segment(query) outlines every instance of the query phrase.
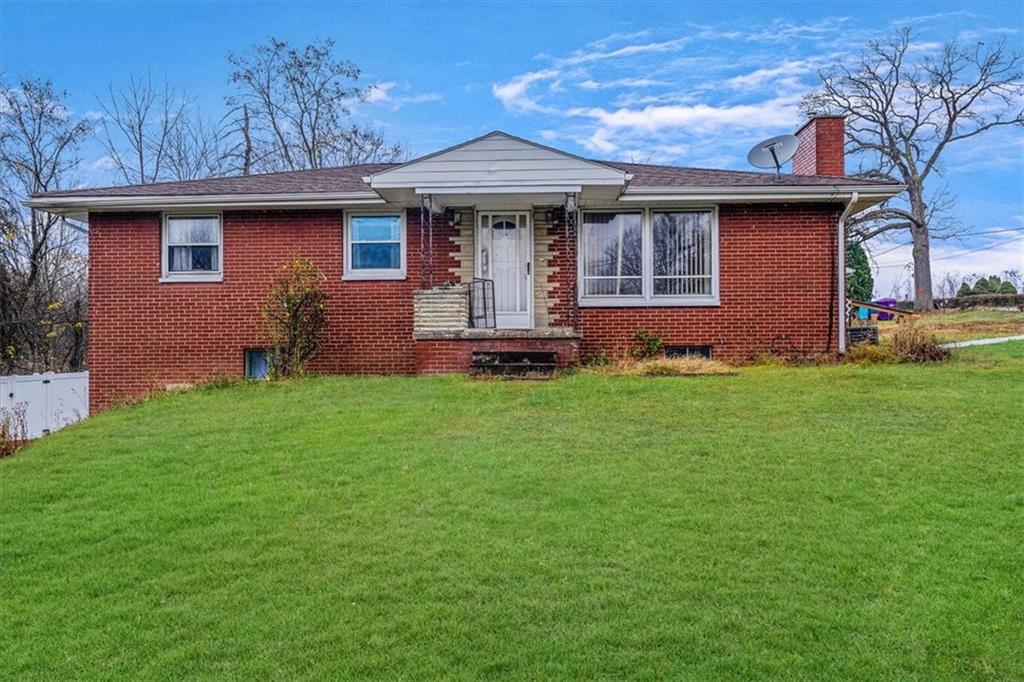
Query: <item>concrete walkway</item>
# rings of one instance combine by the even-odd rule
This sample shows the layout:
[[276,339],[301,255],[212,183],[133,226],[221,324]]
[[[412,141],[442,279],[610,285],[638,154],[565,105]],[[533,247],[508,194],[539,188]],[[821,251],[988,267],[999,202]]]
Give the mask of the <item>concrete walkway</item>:
[[971,340],[944,344],[943,347],[951,349],[975,346],[979,346],[995,344],[1013,341],[1024,341],[1024,335]]

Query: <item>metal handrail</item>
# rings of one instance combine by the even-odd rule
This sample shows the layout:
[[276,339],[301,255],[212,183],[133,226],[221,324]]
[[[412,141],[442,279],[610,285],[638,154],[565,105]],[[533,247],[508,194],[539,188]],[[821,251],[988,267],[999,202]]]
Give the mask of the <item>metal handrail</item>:
[[469,327],[474,328],[496,328],[494,296],[494,283],[492,279],[474,278],[469,285]]

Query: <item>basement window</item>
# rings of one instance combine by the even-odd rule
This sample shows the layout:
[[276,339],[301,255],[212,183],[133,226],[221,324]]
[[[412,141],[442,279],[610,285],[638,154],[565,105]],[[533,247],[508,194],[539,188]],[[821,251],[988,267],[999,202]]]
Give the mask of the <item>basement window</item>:
[[265,349],[246,349],[244,353],[245,375],[246,379],[253,380],[262,380],[268,378],[269,372],[269,366],[267,352]]
[[696,357],[712,359],[712,347],[707,345],[665,346],[665,355],[669,358],[692,357]]
[[344,279],[376,280],[397,279],[404,279],[406,275],[406,235],[405,222],[402,214],[359,214],[354,213],[346,215],[345,244],[345,268]]
[[221,216],[216,214],[205,214],[201,215],[164,215],[162,231],[162,281],[180,281],[191,282],[218,281],[222,280],[221,261],[222,235]]

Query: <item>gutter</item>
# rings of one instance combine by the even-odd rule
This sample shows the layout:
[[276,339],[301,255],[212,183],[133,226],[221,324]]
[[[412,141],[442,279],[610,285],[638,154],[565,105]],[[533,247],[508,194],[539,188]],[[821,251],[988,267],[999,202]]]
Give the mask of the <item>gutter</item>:
[[736,187],[629,187],[618,199],[622,202],[646,202],[692,200],[733,202],[748,201],[835,201],[854,197],[880,200],[895,196],[906,189],[905,185],[839,185]]
[[838,349],[840,354],[846,353],[846,293],[845,289],[846,277],[845,254],[845,224],[859,198],[859,193],[854,191],[850,199],[839,218],[837,228],[837,265],[838,271],[837,275],[838,287],[839,316],[838,325],[839,330]]
[[55,213],[96,210],[141,209],[160,209],[181,207],[194,208],[236,207],[240,208],[303,207],[385,204],[384,200],[374,192],[318,193],[301,193],[267,194],[192,195],[181,196],[139,195],[76,196],[36,196],[25,201],[24,205],[30,208],[43,209]]

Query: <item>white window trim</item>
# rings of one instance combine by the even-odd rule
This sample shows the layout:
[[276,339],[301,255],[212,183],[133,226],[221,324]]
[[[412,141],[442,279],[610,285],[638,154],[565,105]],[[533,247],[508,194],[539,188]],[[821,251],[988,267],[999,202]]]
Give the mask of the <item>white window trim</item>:
[[[406,216],[404,210],[354,210],[345,212],[343,230],[343,280],[359,281],[376,280],[403,280],[407,278],[407,235]],[[363,216],[398,216],[400,221],[400,266],[397,270],[392,268],[382,269],[351,269],[351,218]]]
[[[223,281],[223,260],[224,256],[223,217],[222,213],[206,211],[188,213],[166,212],[161,215],[161,237],[160,241],[162,274],[159,280],[160,283],[171,283],[182,282],[186,283],[219,282]],[[217,218],[218,239],[217,250],[217,269],[212,271],[171,271],[168,256],[168,220],[174,218],[205,218]]]
[[[577,278],[578,306],[583,307],[716,307],[720,305],[719,273],[719,211],[717,205],[703,206],[665,206],[642,208],[642,257],[643,261],[642,296],[584,296],[583,267],[583,222],[586,213],[633,213],[637,211],[618,207],[589,207],[577,211]],[[673,211],[712,212],[712,271],[711,276],[712,294],[708,296],[653,296],[653,213]]]

